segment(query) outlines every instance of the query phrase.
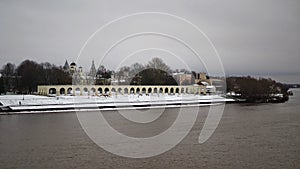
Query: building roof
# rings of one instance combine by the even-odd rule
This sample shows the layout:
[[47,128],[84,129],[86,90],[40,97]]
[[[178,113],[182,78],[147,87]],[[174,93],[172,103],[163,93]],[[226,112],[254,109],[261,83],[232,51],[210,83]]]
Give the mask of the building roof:
[[97,71],[94,64],[94,60],[92,60],[92,63],[89,74],[91,76],[95,76],[97,72]]
[[69,65],[67,60],[66,60],[64,65],[63,68],[63,69],[68,70],[69,69]]

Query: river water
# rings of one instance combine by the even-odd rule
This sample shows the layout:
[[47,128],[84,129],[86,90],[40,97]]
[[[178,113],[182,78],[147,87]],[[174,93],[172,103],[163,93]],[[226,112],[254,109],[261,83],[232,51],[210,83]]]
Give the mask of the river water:
[[[217,129],[210,139],[203,144],[198,144],[198,138],[206,116],[207,116],[208,107],[201,107],[197,120],[191,131],[183,141],[172,149],[160,155],[148,158],[138,159],[119,157],[104,150],[91,141],[82,129],[75,113],[30,114],[22,115],[4,115],[0,116],[0,168],[120,168],[281,168],[300,168],[300,91],[298,88],[288,102],[275,104],[227,104],[221,121]],[[178,114],[178,109],[172,108],[166,110],[160,118],[154,122],[151,126],[146,124],[141,126],[124,121],[116,112],[105,112],[105,117],[114,125],[116,129],[125,134],[136,137],[149,137],[157,134],[170,126]],[[191,108],[185,108],[186,112]]]

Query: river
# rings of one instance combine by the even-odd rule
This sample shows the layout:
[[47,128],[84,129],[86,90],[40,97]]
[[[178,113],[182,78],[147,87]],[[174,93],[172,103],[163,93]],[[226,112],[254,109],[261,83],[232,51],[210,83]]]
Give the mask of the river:
[[[268,104],[227,104],[221,121],[217,129],[210,139],[203,144],[198,144],[198,137],[206,116],[208,107],[201,108],[195,124],[190,132],[184,140],[172,149],[160,155],[148,158],[138,159],[134,159],[116,156],[104,150],[91,141],[82,129],[75,113],[60,113],[38,114],[12,115],[0,115],[0,169],[9,168],[281,168],[300,168],[300,90],[295,88],[294,93],[286,103]],[[148,137],[159,133],[159,131],[167,129],[178,114],[178,109],[171,108],[166,110],[159,120],[150,126],[141,127],[122,120],[120,116],[115,112],[104,112],[105,116],[114,124],[116,128],[127,135]],[[187,112],[190,108],[185,108]]]

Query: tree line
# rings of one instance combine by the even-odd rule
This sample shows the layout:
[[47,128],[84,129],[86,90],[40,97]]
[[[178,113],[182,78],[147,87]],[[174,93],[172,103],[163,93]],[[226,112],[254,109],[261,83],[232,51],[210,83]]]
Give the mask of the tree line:
[[[37,85],[67,85],[72,84],[72,73],[61,66],[54,65],[47,62],[43,63],[39,63],[30,60],[26,60],[17,66],[11,63],[4,65],[0,71],[1,75],[0,80],[0,93],[10,92],[19,94],[24,93],[32,93],[37,91]],[[96,77],[91,77],[95,80],[94,85],[112,84],[112,75],[114,80],[117,80],[119,85],[125,84],[129,85],[177,85],[176,80],[172,77],[172,73],[180,71],[178,70],[172,70],[162,59],[155,57],[150,60],[147,64],[135,63],[130,66],[126,66],[120,67],[116,72],[106,69],[104,65],[100,65],[95,76]],[[271,95],[281,93],[286,98],[288,90],[290,86],[277,82],[271,79],[259,78],[255,78],[249,76],[245,77],[226,77],[227,92],[235,92],[241,94],[241,97],[250,101],[261,100],[268,100]],[[192,74],[193,79],[190,84],[193,84],[196,72],[183,69],[179,72],[184,72],[188,74]],[[86,76],[86,78],[92,78],[87,76]]]
[[[245,76],[247,77],[226,77],[227,92],[234,92],[238,94],[240,94],[239,98],[245,99],[249,102],[271,102],[273,101],[275,97],[279,102],[288,100],[288,92],[289,86],[275,81],[269,78],[268,79],[264,78],[256,78],[249,76]],[[282,94],[282,97],[279,97],[275,94]]]
[[55,85],[72,84],[72,78],[68,72],[64,71],[62,67],[56,66],[47,62],[43,63],[38,63],[34,61],[28,60],[24,60],[20,65],[16,66],[12,63],[8,63],[4,65],[1,71],[0,86],[0,93],[8,92],[22,94],[32,93],[37,91],[37,85]]
[[[174,72],[163,60],[157,57],[153,57],[147,64],[135,63],[130,66],[124,66],[120,68],[119,69],[115,74],[116,79],[117,79],[119,84],[142,85],[177,85],[177,84],[176,80],[172,77],[172,72]],[[126,80],[125,82],[120,81],[121,79]],[[186,71],[187,72],[186,70],[182,69],[182,71]]]
[[[20,65],[16,66],[12,63],[8,63],[2,67],[0,71],[1,75],[0,80],[0,93],[4,93],[9,92],[14,93],[21,94],[33,93],[37,91],[37,85],[67,85],[72,84],[72,77],[76,78],[77,76],[64,68],[64,67],[51,64],[47,62],[43,63],[38,63],[34,61],[30,60],[24,60]],[[111,84],[112,76],[118,80],[124,79],[129,80],[125,83],[132,85],[177,85],[171,74],[173,72],[169,66],[164,63],[162,59],[155,57],[146,64],[135,63],[130,66],[124,66],[119,69],[115,72],[108,69],[104,66],[100,65],[95,76],[96,77],[92,77],[86,76],[86,80],[91,79],[95,79],[94,84],[98,85]],[[183,69],[182,71],[187,71]],[[122,84],[123,82],[118,83]]]

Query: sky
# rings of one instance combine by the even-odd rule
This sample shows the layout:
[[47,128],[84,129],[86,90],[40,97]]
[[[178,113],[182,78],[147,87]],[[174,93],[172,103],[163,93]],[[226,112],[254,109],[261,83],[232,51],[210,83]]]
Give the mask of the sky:
[[[138,0],[134,1],[130,0],[85,1],[73,0],[57,1],[29,0],[25,1],[1,0],[0,5],[0,67],[9,62],[19,65],[25,58],[39,62],[48,62],[58,65],[63,65],[66,60],[70,62],[74,61],[87,71],[94,59],[97,66],[104,64],[110,69],[116,69],[123,65],[130,64],[137,61],[145,63],[155,56],[161,57],[172,69],[181,68],[188,68],[198,71],[209,69],[213,73],[215,67],[224,69],[226,76],[235,75],[249,75],[269,77],[282,82],[291,83],[300,83],[300,0],[228,0],[224,1],[212,0],[163,0]],[[127,39],[111,50],[103,60],[102,55],[114,42],[131,33],[137,33],[143,31],[154,31],[178,36],[197,50],[202,60],[197,59],[196,54],[179,41],[160,34],[148,34]],[[121,17],[124,19],[109,25],[99,32],[88,42],[90,36],[106,24]],[[163,15],[136,15],[132,17],[124,17],[132,14],[145,12],[164,13]],[[202,33],[196,32],[189,22],[200,29]],[[213,48],[215,48],[221,60],[216,60],[217,56]],[[214,66],[210,62],[221,62]]]

